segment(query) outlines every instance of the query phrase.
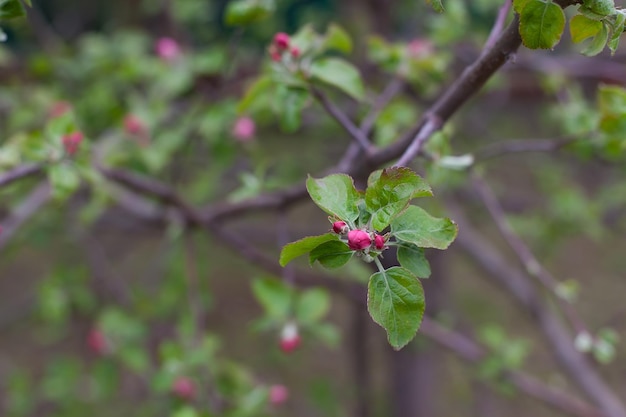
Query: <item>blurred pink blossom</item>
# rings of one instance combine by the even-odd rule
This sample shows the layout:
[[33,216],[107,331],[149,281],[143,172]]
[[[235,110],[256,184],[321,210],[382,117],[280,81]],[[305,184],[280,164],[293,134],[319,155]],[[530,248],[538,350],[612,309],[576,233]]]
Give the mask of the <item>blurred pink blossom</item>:
[[166,61],[173,61],[177,59],[180,55],[181,51],[180,47],[177,41],[172,38],[168,37],[163,37],[157,40],[155,48],[158,56],[162,59]]
[[256,128],[255,122],[252,118],[245,116],[238,118],[235,122],[232,129],[232,133],[235,138],[242,142],[247,142],[251,140],[255,134]]
[[274,405],[280,405],[286,402],[288,398],[289,394],[287,386],[281,385],[271,385],[269,393],[270,403]]

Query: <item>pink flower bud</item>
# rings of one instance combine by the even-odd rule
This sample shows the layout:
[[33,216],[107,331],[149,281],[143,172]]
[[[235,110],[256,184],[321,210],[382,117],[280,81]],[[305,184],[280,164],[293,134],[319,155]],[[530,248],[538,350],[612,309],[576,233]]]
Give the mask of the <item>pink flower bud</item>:
[[256,127],[255,122],[249,117],[239,117],[235,122],[232,129],[232,135],[238,140],[242,142],[246,142],[250,141],[253,137],[255,133]]
[[281,332],[280,344],[280,349],[285,353],[290,353],[297,349],[301,343],[301,339],[299,335],[298,328],[296,324],[292,322],[286,324],[283,328]]
[[333,231],[338,234],[344,234],[348,232],[349,228],[345,222],[341,221],[337,221],[333,223]]
[[282,58],[282,54],[276,51],[270,51],[270,56],[272,60],[272,61],[276,62],[280,62]]
[[70,111],[72,107],[70,103],[66,101],[58,101],[54,103],[53,103],[49,111],[49,117],[52,118],[57,118]]
[[283,385],[272,385],[270,388],[269,395],[270,403],[273,405],[280,405],[286,402],[289,396],[289,393],[287,387]]
[[291,48],[290,52],[293,58],[297,58],[299,57],[301,52],[300,49],[294,46],[294,47]]
[[273,41],[274,45],[280,50],[285,50],[289,48],[290,38],[288,34],[282,32],[275,34]]
[[385,244],[385,240],[383,236],[378,234],[376,234],[374,240],[375,245],[376,249],[380,250],[384,248]]
[[146,128],[143,122],[136,116],[132,114],[127,114],[125,117],[123,122],[125,131],[131,135],[141,135],[146,132]]
[[170,62],[176,60],[180,55],[180,47],[177,41],[169,37],[164,37],[159,39],[158,39],[155,45],[156,52],[159,57],[165,61],[169,61]]
[[351,250],[362,250],[367,248],[371,245],[372,241],[370,235],[366,232],[362,230],[351,230],[348,234],[348,245]]
[[83,139],[83,134],[77,131],[67,134],[62,137],[62,143],[64,147],[67,154],[71,156],[77,152],[79,146]]
[[432,43],[428,40],[424,39],[415,39],[410,42],[407,46],[408,53],[410,57],[415,59],[424,57],[429,55],[433,53],[433,47]]
[[173,383],[171,390],[174,395],[182,400],[191,401],[195,398],[195,386],[193,381],[189,378],[181,376],[176,378]]
[[106,355],[110,350],[106,339],[102,331],[96,328],[90,330],[87,336],[86,343],[89,349],[94,353],[98,355]]

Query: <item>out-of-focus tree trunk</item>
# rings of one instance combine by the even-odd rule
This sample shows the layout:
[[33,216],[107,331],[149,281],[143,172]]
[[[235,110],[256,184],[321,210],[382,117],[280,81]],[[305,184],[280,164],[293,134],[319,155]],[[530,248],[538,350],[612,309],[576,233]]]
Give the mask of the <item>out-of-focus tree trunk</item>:
[[[442,361],[441,355],[437,347],[420,338],[419,333],[417,339],[400,351],[391,353],[391,386],[393,391],[391,397],[393,404],[393,417],[426,417],[438,415],[437,409],[438,405],[439,377],[441,373]],[[445,274],[439,253],[433,251],[428,254],[432,270],[431,278],[422,280],[427,302],[426,315],[433,317],[442,309],[445,292]]]

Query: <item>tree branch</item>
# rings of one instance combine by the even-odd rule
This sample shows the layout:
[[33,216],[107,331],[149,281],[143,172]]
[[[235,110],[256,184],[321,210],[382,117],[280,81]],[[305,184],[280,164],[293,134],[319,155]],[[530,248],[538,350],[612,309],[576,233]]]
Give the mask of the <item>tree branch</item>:
[[15,181],[41,173],[43,171],[43,167],[38,164],[25,164],[16,167],[9,171],[0,174],[0,187],[8,185]]
[[533,286],[529,283],[524,274],[517,269],[510,267],[509,262],[501,256],[493,246],[469,224],[461,212],[451,204],[447,208],[459,226],[460,231],[455,244],[468,254],[480,267],[484,269],[493,280],[505,288],[524,310],[530,312],[547,340],[557,360],[572,379],[587,395],[609,417],[626,417],[626,410],[618,397],[599,375],[595,369],[582,354],[575,349],[572,339],[559,320],[544,302]]

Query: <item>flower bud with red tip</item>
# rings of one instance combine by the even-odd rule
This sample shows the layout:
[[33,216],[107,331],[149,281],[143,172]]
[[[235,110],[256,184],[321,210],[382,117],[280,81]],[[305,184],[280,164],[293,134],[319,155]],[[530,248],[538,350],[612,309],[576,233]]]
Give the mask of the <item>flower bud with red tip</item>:
[[374,240],[375,248],[378,250],[382,250],[385,246],[385,239],[382,235],[376,234],[374,238]]
[[363,250],[371,246],[372,241],[370,235],[366,231],[357,229],[355,230],[351,230],[348,234],[348,245],[351,250]]
[[83,134],[78,131],[64,135],[62,138],[62,143],[64,147],[67,154],[71,156],[77,152],[79,146],[83,139]]
[[273,41],[274,45],[281,51],[287,50],[289,47],[290,42],[290,38],[288,34],[282,32],[275,34]]
[[334,233],[339,234],[343,234],[341,235],[348,233],[349,229],[348,225],[343,221],[336,221],[335,223],[334,221],[332,228]]
[[282,385],[271,385],[269,392],[269,399],[271,404],[277,406],[285,403],[289,396],[289,392],[286,386]]
[[300,55],[301,53],[300,49],[294,46],[289,50],[292,56],[292,57],[297,59]]
[[182,400],[188,401],[192,401],[195,397],[195,385],[193,381],[189,378],[182,376],[175,378],[171,388],[171,392],[177,397]]
[[286,324],[283,328],[281,332],[280,345],[280,349],[285,353],[291,353],[300,346],[301,340],[298,330],[298,328],[296,324],[292,322]]
[[108,343],[102,331],[98,328],[94,328],[89,331],[87,336],[86,343],[89,349],[94,353],[102,356],[107,354],[110,350]]

